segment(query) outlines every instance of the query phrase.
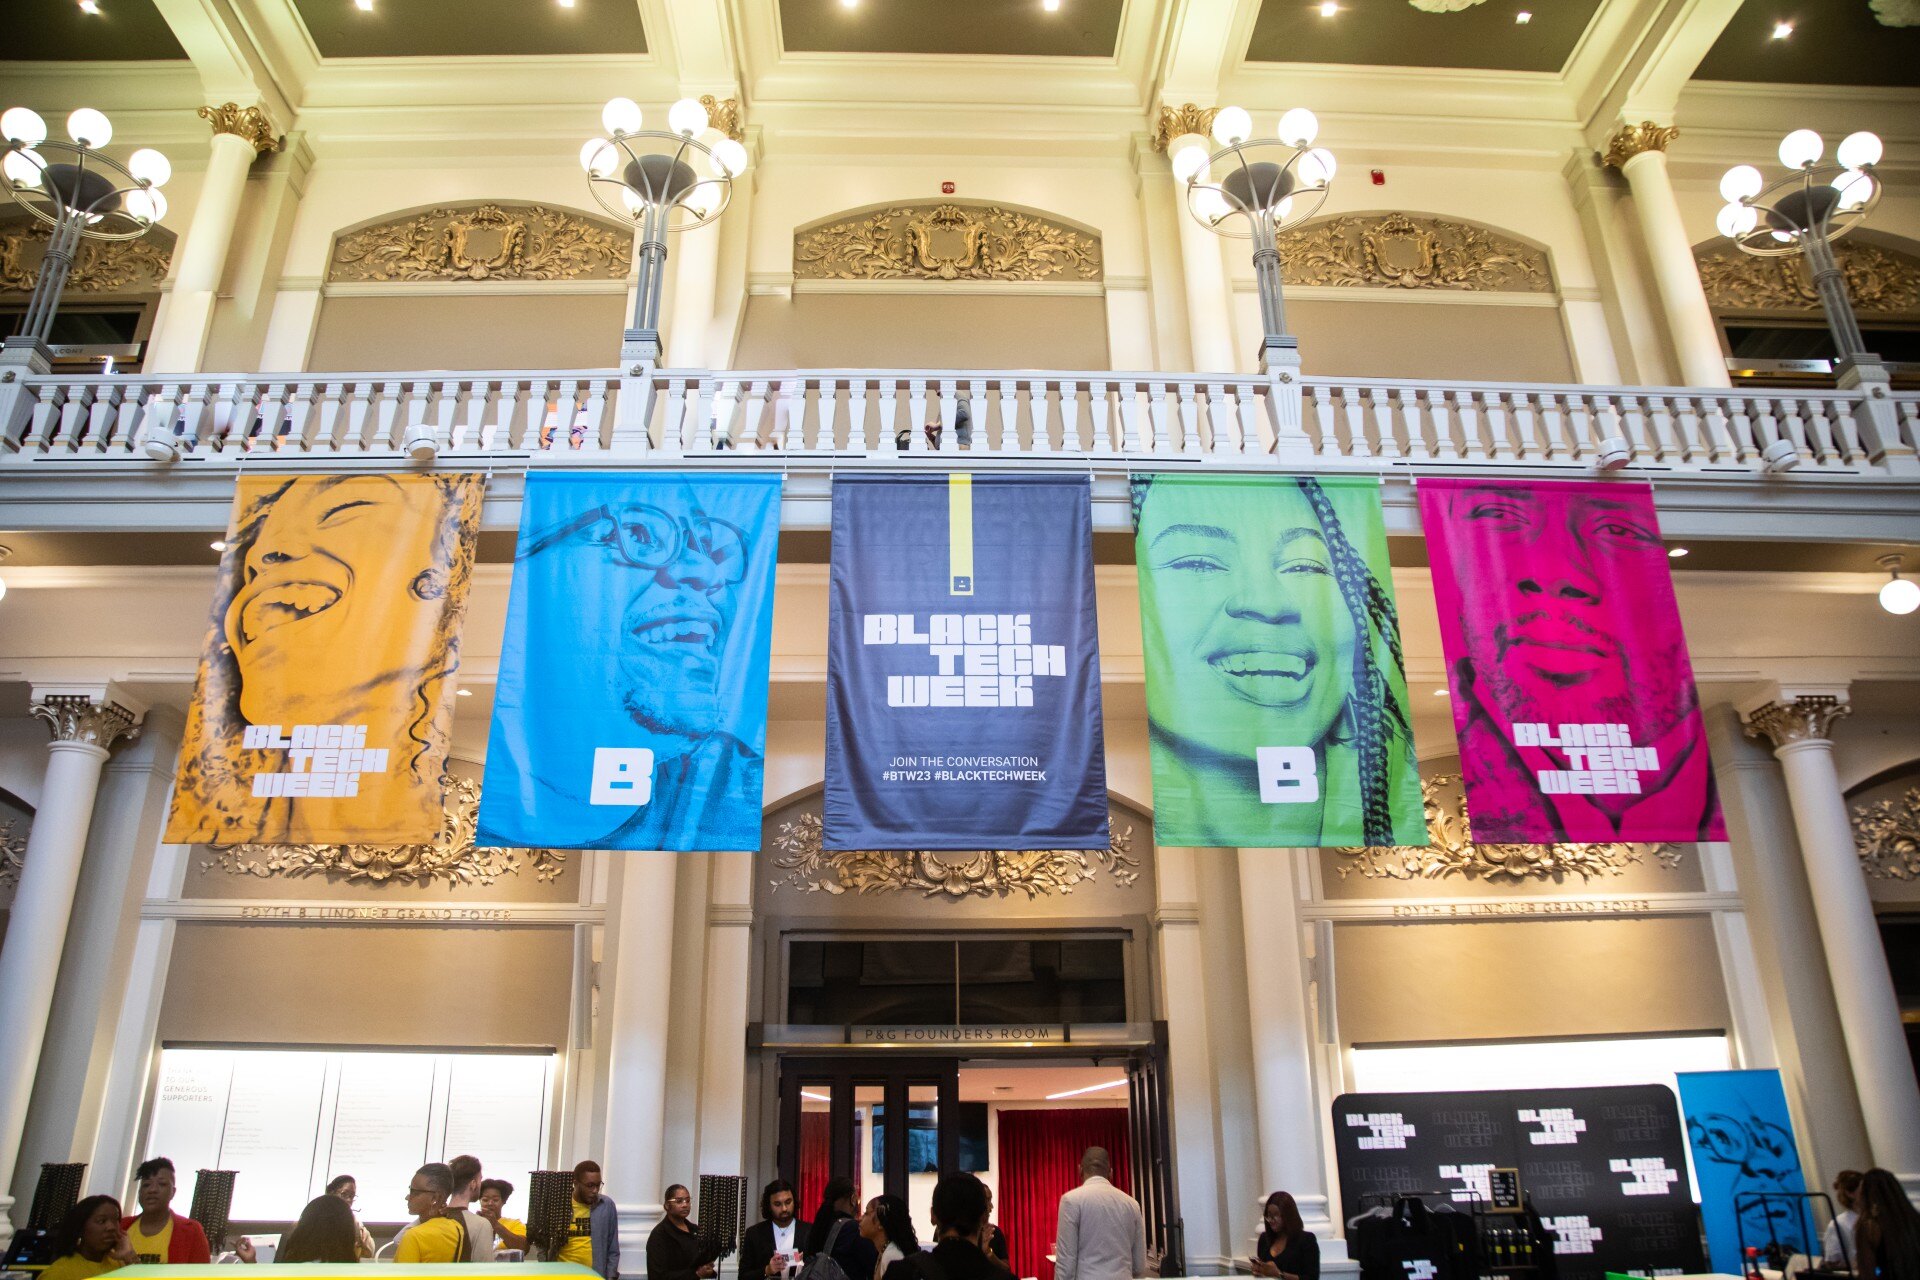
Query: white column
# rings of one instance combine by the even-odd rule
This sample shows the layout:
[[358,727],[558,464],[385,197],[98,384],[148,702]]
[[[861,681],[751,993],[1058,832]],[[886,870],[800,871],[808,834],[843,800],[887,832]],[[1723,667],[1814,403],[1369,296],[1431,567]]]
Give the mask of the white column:
[[1195,373],[1232,373],[1240,367],[1234,353],[1231,310],[1233,301],[1219,236],[1200,225],[1178,200],[1176,215],[1181,248],[1188,322]]
[[743,1174],[743,1129],[745,1110],[745,1030],[748,1020],[748,995],[750,986],[753,854],[742,852],[717,852],[710,854],[702,1033],[703,1041],[700,1076],[696,1171],[702,1174]]
[[678,236],[673,255],[675,285],[670,316],[666,329],[667,365],[676,368],[706,368],[709,332],[714,318],[719,267],[721,230],[717,221]]
[[1200,933],[1201,912],[1195,849],[1162,846],[1155,851],[1156,904],[1152,920],[1158,941],[1162,1007],[1168,1024],[1169,1054],[1168,1072],[1171,1143],[1185,1233],[1185,1249],[1189,1270],[1213,1267],[1230,1254],[1221,1233],[1219,1111],[1207,996],[1209,988]]
[[1833,721],[1849,713],[1844,686],[1773,688],[1762,698],[1741,708],[1748,735],[1770,742],[1782,768],[1832,982],[1832,996],[1838,1012],[1874,1161],[1897,1174],[1910,1197],[1920,1198],[1920,1092],[1904,1037],[1900,1010],[1833,759],[1830,732]]
[[1724,387],[1731,385],[1716,325],[1699,276],[1692,248],[1667,169],[1664,148],[1679,134],[1676,128],[1644,122],[1622,127],[1609,141],[1605,161],[1621,170],[1631,190],[1635,212],[1684,383],[1689,386]]
[[200,113],[213,127],[208,166],[191,221],[177,252],[172,290],[149,343],[144,369],[148,373],[198,372],[245,191],[248,174],[257,156],[277,145],[272,124],[258,107],[241,108],[232,102],[220,107],[202,107]]
[[[40,803],[36,811],[0,957],[0,1122],[0,1189],[11,1188],[74,898],[102,768],[115,741],[136,731],[147,707],[114,686],[34,686],[31,695],[31,713],[47,722],[53,733]],[[0,1196],[0,1234],[10,1241],[12,1196]]]
[[672,968],[677,856],[671,852],[647,851],[608,855],[617,860],[617,888],[608,928],[613,969],[608,1014],[608,1093],[606,1138],[602,1153],[589,1153],[603,1165],[608,1191],[619,1206],[623,1267],[639,1271],[647,1233],[661,1215],[662,1146],[667,1100],[667,1061],[673,975]]
[[1319,1119],[1331,1101],[1316,1098],[1313,1063],[1313,1024],[1309,1003],[1295,859],[1313,852],[1285,849],[1241,849],[1238,858],[1260,1156],[1261,1196],[1280,1189],[1293,1193],[1307,1228],[1326,1242],[1342,1234],[1333,1219]]

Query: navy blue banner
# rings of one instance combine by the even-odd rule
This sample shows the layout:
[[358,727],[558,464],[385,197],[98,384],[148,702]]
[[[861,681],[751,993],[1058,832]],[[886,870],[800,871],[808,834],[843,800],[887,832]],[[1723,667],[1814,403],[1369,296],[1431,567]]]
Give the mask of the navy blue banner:
[[1092,557],[1089,480],[1085,477],[945,475],[837,477],[834,484],[823,847],[832,850],[933,850],[1105,848],[1109,842]]

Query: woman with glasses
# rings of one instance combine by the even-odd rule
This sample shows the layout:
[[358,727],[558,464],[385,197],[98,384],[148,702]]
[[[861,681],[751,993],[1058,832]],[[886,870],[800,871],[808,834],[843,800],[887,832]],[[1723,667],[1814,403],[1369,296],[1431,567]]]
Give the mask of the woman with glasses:
[[411,1179],[406,1196],[407,1209],[415,1218],[399,1237],[395,1260],[400,1263],[448,1263],[467,1260],[470,1247],[465,1213],[447,1210],[454,1184],[452,1172],[446,1163],[430,1163],[420,1167]]
[[376,1250],[370,1233],[353,1210],[357,1197],[357,1180],[351,1175],[341,1174],[330,1180],[326,1188],[326,1193],[342,1200],[349,1206],[356,1235],[356,1253],[361,1260],[374,1258]]
[[692,1203],[691,1194],[685,1185],[675,1184],[666,1189],[663,1206],[665,1215],[649,1236],[646,1252],[646,1280],[711,1280],[717,1274],[713,1251],[690,1218]]

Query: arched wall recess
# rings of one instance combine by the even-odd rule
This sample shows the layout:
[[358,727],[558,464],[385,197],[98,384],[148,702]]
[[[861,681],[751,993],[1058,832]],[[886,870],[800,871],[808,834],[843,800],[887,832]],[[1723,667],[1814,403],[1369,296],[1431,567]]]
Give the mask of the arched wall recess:
[[1440,215],[1399,211],[1376,211],[1338,214],[1315,218],[1277,236],[1286,286],[1540,294],[1557,292],[1550,254],[1545,245],[1504,229]]
[[505,201],[469,201],[418,207],[386,214],[340,230],[329,249],[327,283],[625,280],[631,268],[632,228],[572,208]]
[[793,273],[796,280],[904,280],[1039,282],[1097,282],[1105,278],[1099,230],[1038,209],[999,202],[947,198],[888,202],[840,212],[796,228],[793,243]]

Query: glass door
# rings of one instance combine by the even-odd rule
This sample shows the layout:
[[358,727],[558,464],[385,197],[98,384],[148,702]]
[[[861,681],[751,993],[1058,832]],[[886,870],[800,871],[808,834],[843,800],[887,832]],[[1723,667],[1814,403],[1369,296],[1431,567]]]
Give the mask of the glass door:
[[1136,1050],[1128,1060],[1129,1112],[1132,1185],[1146,1219],[1149,1248],[1162,1256],[1157,1274],[1164,1277],[1184,1276],[1183,1225],[1178,1213],[1173,1182],[1168,1105],[1165,1075],[1165,1023],[1156,1023],[1156,1046]]
[[907,1199],[910,1172],[953,1172],[959,1164],[958,1060],[798,1057],[781,1058],[778,1173],[799,1188],[801,1215],[811,1218],[819,1207],[823,1188],[834,1177],[852,1178],[861,1202],[883,1192]]

